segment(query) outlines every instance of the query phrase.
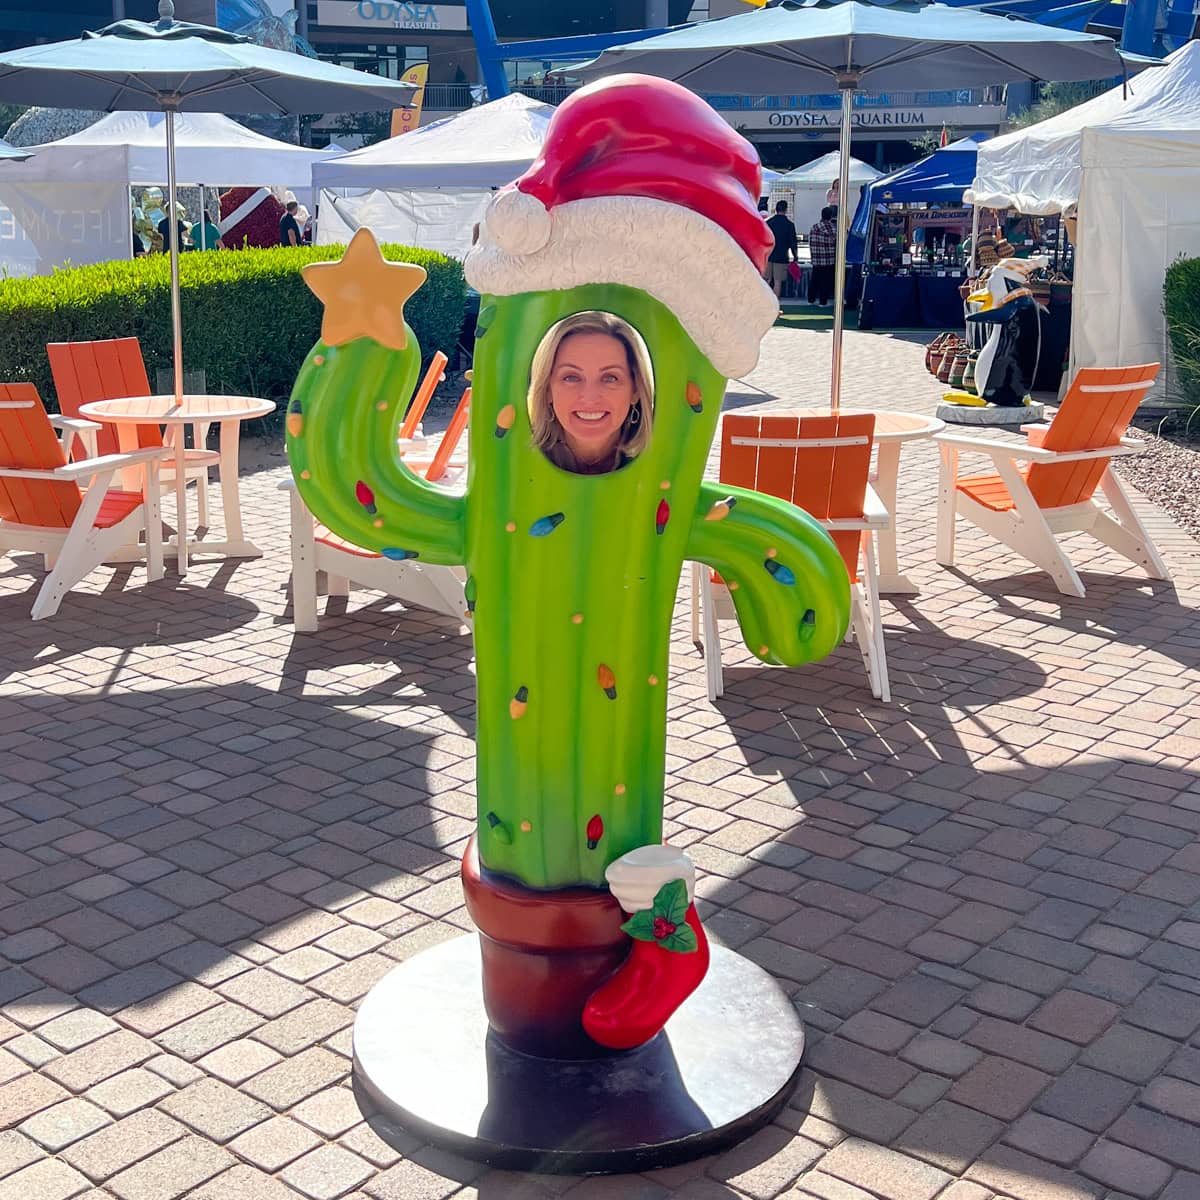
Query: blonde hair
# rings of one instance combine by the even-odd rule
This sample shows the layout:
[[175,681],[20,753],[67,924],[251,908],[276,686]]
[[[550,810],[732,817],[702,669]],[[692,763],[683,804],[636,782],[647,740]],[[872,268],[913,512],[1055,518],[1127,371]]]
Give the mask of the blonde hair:
[[[651,435],[653,415],[653,378],[648,353],[642,338],[630,324],[613,314],[600,311],[584,311],[565,318],[552,327],[539,344],[533,359],[527,401],[534,445],[545,453],[562,441],[562,429],[554,415],[550,397],[551,375],[559,348],[565,339],[574,334],[600,334],[614,337],[624,346],[634,396],[630,411],[621,427],[618,449],[629,458],[636,457],[647,448]],[[640,412],[640,419],[629,421],[635,412]]]

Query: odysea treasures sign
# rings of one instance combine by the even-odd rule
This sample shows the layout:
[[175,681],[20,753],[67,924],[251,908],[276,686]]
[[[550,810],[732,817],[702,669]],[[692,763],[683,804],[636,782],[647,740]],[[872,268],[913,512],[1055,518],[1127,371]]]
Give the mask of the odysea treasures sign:
[[416,3],[411,0],[317,0],[317,18],[319,25],[358,28],[434,31],[462,31],[468,29],[466,8],[443,5]]

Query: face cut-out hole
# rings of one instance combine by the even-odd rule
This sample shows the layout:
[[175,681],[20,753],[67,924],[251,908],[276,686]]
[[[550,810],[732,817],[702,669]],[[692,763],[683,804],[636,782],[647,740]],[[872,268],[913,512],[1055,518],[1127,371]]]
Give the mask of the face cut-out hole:
[[621,468],[638,456],[648,446],[653,422],[653,376],[648,351],[639,333],[624,320],[608,312],[586,311],[565,318],[546,332],[534,356],[527,402],[534,442],[557,468],[581,474],[604,474]]

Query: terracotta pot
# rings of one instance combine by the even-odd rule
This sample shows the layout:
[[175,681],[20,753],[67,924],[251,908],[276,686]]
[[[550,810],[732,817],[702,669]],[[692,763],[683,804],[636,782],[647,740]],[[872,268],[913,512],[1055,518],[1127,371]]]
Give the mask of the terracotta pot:
[[607,889],[573,888],[539,891],[481,867],[473,837],[463,857],[462,878],[467,908],[481,935],[484,1003],[493,1033],[509,1046],[524,1053],[547,1058],[589,1058],[613,1053],[592,1041],[582,1029],[581,1014],[588,997],[622,964],[632,946],[629,937],[619,929],[625,915]]
[[948,381],[951,388],[956,389],[962,388],[965,370],[969,361],[965,349],[959,351],[955,357],[949,372]]
[[955,336],[951,333],[945,332],[939,334],[927,345],[925,359],[926,367],[932,374],[936,374],[938,361],[940,361],[940,355],[947,342]]
[[977,352],[969,352],[964,372],[962,384],[963,390],[975,394],[976,390],[975,383],[975,370],[978,357]]
[[936,376],[939,382],[944,383],[948,383],[950,378],[950,373],[956,358],[958,351],[958,345],[955,344],[948,347],[940,362]]

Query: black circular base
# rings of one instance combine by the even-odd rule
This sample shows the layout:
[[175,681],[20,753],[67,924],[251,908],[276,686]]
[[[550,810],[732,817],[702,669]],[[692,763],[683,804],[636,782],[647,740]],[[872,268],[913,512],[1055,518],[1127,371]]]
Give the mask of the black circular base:
[[463,1156],[507,1169],[570,1174],[630,1172],[675,1164],[718,1151],[740,1141],[770,1121],[783,1106],[797,1081],[804,1044],[803,1027],[789,998],[764,970],[733,952],[714,946],[707,978],[654,1040],[639,1049],[593,1060],[554,1060],[530,1057],[511,1050],[490,1034],[482,1000],[479,945],[472,934],[427,950],[395,968],[372,989],[360,1008],[353,1032],[355,1078],[387,1118],[409,1132]]

